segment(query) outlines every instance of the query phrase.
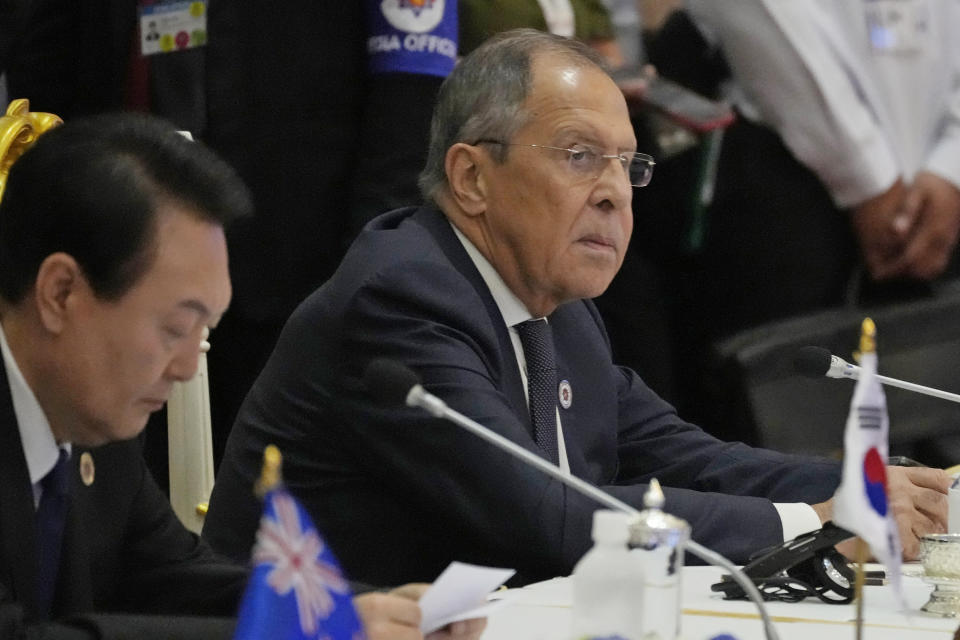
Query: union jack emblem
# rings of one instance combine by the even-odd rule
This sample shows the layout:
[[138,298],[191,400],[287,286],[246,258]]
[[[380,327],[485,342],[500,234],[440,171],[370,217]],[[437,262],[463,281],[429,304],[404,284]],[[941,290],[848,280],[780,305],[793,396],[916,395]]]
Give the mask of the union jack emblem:
[[320,557],[324,550],[324,544],[317,532],[308,522],[304,531],[298,506],[290,494],[275,491],[272,497],[275,519],[268,514],[263,516],[253,552],[253,565],[271,565],[266,581],[269,587],[280,596],[286,596],[293,589],[297,606],[300,629],[306,635],[311,636],[318,631],[320,621],[326,620],[336,607],[329,590],[342,594],[350,594],[349,584],[341,575],[337,566],[326,562]]

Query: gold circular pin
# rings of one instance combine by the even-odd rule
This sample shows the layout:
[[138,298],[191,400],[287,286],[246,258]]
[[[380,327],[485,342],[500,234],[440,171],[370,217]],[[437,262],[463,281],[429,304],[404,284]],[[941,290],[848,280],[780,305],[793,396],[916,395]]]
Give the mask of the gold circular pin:
[[81,455],[80,462],[80,474],[84,485],[89,486],[93,484],[95,476],[95,466],[92,456],[89,452],[85,452]]

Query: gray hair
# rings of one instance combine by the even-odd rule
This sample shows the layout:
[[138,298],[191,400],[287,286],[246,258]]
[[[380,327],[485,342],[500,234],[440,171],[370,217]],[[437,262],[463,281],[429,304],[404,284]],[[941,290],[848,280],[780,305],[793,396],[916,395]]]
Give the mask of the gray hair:
[[[445,158],[449,148],[459,142],[474,144],[481,139],[508,140],[528,121],[529,115],[522,106],[530,92],[532,81],[531,65],[534,55],[550,54],[562,57],[566,61],[581,67],[596,67],[606,72],[606,66],[601,56],[584,43],[532,29],[515,29],[495,36],[473,51],[461,61],[441,86],[432,118],[427,162],[419,178],[420,191],[426,201],[436,201],[440,190],[447,185]],[[492,153],[498,163],[506,160],[508,147],[501,146]]]

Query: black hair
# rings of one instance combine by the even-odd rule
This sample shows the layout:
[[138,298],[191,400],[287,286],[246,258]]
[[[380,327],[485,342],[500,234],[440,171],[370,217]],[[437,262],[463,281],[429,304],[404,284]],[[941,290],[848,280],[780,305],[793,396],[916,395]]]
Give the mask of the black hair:
[[11,167],[0,205],[0,297],[13,304],[20,302],[32,289],[39,267],[45,258],[56,252],[68,253],[77,261],[98,298],[117,300],[146,272],[153,260],[158,211],[164,205],[173,204],[205,221],[223,226],[253,211],[249,191],[232,168],[202,144],[188,140],[166,121],[143,114],[114,114],[70,121],[43,134]]

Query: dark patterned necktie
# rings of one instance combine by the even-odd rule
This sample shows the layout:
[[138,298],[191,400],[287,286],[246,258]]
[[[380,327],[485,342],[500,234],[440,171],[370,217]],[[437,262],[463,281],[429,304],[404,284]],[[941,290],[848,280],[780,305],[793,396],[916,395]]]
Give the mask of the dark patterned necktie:
[[64,449],[60,449],[60,455],[54,468],[41,480],[42,492],[36,514],[39,543],[38,547],[37,602],[40,615],[49,618],[54,595],[61,555],[62,538],[68,503],[68,485],[69,455]]
[[526,361],[529,402],[529,407],[535,440],[551,461],[557,463],[559,459],[557,437],[556,400],[557,386],[552,334],[550,326],[545,319],[526,321],[515,325],[521,341]]

